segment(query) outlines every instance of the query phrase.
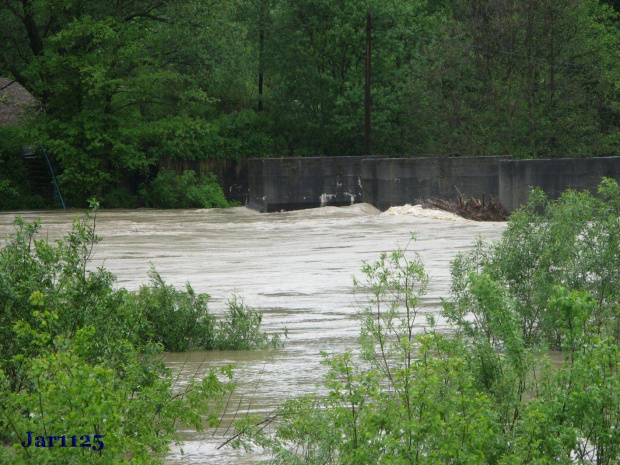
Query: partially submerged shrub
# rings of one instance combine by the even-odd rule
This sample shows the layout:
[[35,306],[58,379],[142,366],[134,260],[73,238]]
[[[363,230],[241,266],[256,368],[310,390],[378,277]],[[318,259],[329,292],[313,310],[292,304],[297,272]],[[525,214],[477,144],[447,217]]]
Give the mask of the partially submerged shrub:
[[[262,347],[269,337],[260,332],[258,312],[248,309],[234,321],[225,320],[218,326],[207,310],[207,295],[194,293],[189,284],[185,292],[166,285],[157,273],[151,273],[152,284],[142,287],[138,294],[115,288],[115,277],[102,268],[91,271],[87,266],[98,238],[95,233],[94,217],[76,218],[68,235],[54,243],[35,239],[41,224],[26,224],[18,217],[15,222],[16,231],[0,252],[0,444],[14,448],[0,447],[0,460],[12,463],[70,463],[98,461],[113,463],[129,460],[141,463],[155,463],[164,456],[171,441],[179,441],[179,425],[199,428],[216,421],[219,402],[232,388],[230,367],[212,372],[201,380],[192,380],[182,392],[172,391],[176,380],[157,356],[163,349],[216,348],[221,339],[228,342],[226,349]],[[20,445],[29,431],[42,435],[103,435],[105,446],[103,450],[52,448],[25,448]],[[235,332],[228,338],[217,334],[217,328]]]
[[[418,256],[408,257],[404,250],[382,255],[376,263],[364,265],[362,289],[368,295],[361,313],[361,357],[347,353],[324,357],[328,371],[323,382],[327,395],[310,395],[285,402],[268,420],[250,416],[237,424],[240,434],[234,442],[247,448],[257,445],[271,451],[273,464],[337,464],[372,463],[407,464],[468,463],[505,465],[527,463],[584,463],[611,464],[620,463],[620,346],[618,342],[618,283],[620,190],[615,182],[606,180],[601,187],[602,198],[569,192],[556,202],[549,202],[537,193],[536,201],[513,216],[501,241],[493,246],[478,245],[469,255],[459,257],[453,264],[453,303],[446,306],[444,314],[452,323],[453,335],[437,329],[431,317],[424,328],[420,325],[417,309],[428,280]],[[558,367],[547,354],[548,345],[564,350],[564,362]],[[275,425],[275,432],[266,434],[265,424]]]
[[452,265],[454,303],[447,308],[446,315],[470,334],[480,332],[492,335],[486,308],[480,306],[471,294],[471,277],[483,273],[500,284],[519,322],[521,335],[529,346],[543,341],[552,348],[561,348],[566,329],[561,323],[565,315],[549,305],[555,286],[590,293],[595,304],[588,324],[596,333],[620,339],[620,190],[615,180],[605,179],[599,187],[600,196],[596,197],[587,192],[566,191],[557,201],[549,201],[541,191],[534,191],[528,204],[512,215],[502,239],[491,246],[479,241],[472,252],[460,255]]
[[245,350],[275,348],[281,345],[280,334],[269,335],[261,330],[262,313],[248,306],[236,295],[227,303],[227,311],[219,320],[209,313],[208,304],[209,297],[206,293],[196,294],[190,284],[186,284],[186,290],[177,290],[172,285],[167,285],[156,271],[152,270],[150,274],[151,282],[147,285],[143,285],[135,296],[131,294],[127,296],[137,312],[145,318],[143,339],[161,344],[166,351],[184,351],[192,349],[215,350]]
[[[271,336],[261,331],[262,313],[248,306],[236,295],[227,303],[227,311],[223,319],[218,320],[218,330],[215,335],[214,348],[221,350],[242,350],[274,348],[281,346],[281,339],[279,334],[275,334]],[[283,333],[286,335],[286,328]]]
[[208,349],[214,349],[215,329],[215,317],[209,314],[207,304],[209,296],[205,294],[196,294],[188,282],[184,291],[175,289],[172,285],[166,285],[162,278],[154,269],[149,274],[151,280],[149,284],[141,286],[134,300],[137,309],[146,318],[146,332],[145,337],[163,346],[165,351],[184,351],[197,348]]

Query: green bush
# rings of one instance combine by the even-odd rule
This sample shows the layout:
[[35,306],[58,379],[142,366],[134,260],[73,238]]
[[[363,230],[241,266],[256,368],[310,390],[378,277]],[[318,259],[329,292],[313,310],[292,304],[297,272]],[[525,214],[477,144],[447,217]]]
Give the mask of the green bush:
[[141,207],[139,194],[133,194],[129,188],[119,187],[121,188],[115,188],[105,193],[102,197],[101,204],[108,208],[137,208]]
[[[488,310],[473,298],[470,287],[472,274],[483,273],[500,284],[506,297],[510,299],[520,326],[521,336],[529,346],[543,341],[551,348],[561,349],[565,338],[564,315],[548,305],[556,286],[562,286],[572,290],[588,292],[597,303],[588,323],[599,335],[620,338],[620,189],[616,181],[606,178],[600,185],[598,198],[587,192],[566,191],[558,200],[549,201],[540,189],[533,193],[528,204],[512,215],[502,239],[495,244],[489,245],[479,242],[473,251],[459,256],[452,265],[453,284],[452,288],[454,304],[447,306],[447,316],[470,334],[481,332],[496,338],[489,326]],[[473,314],[475,318],[471,320],[468,314]]]
[[[174,390],[175,378],[157,355],[164,350],[185,350],[192,347],[216,348],[220,340],[232,341],[239,339],[244,345],[227,344],[227,349],[260,347],[267,338],[256,325],[256,311],[249,311],[252,342],[237,335],[248,332],[244,317],[232,323],[227,320],[218,326],[207,310],[207,295],[195,295],[189,284],[185,291],[175,290],[153,271],[151,285],[143,286],[136,295],[123,288],[116,289],[114,276],[101,267],[91,272],[87,267],[98,239],[94,230],[95,218],[88,215],[84,218],[76,218],[68,235],[53,243],[35,238],[41,224],[26,224],[18,217],[15,222],[15,233],[0,250],[0,384],[0,460],[12,463],[117,463],[125,460],[154,464],[164,457],[171,441],[179,441],[178,430],[183,425],[199,429],[216,421],[220,401],[232,388],[230,367],[211,372],[202,380],[194,380],[182,391]],[[103,435],[105,446],[100,452],[78,448],[25,448],[20,445],[29,430],[38,435]],[[217,334],[217,329],[233,331],[230,338]]]
[[141,193],[144,204],[149,207],[158,208],[225,208],[230,206],[214,174],[197,176],[195,172],[190,170],[186,171],[180,176],[173,171],[167,171],[163,169],[157,176]]
[[[442,315],[453,325],[438,328],[430,315],[423,327],[419,310],[429,279],[418,256],[402,250],[382,255],[376,263],[364,263],[363,279],[355,282],[362,293],[360,354],[325,355],[327,395],[314,394],[284,402],[269,419],[251,417],[236,423],[240,434],[233,443],[248,448],[258,445],[271,452],[273,464],[430,464],[445,463],[462,464],[581,463],[614,464],[620,462],[620,347],[617,336],[620,247],[618,241],[620,195],[616,182],[605,179],[600,189],[601,198],[570,192],[554,203],[536,196],[535,202],[513,215],[501,241],[492,246],[478,245],[472,253],[460,256],[453,264],[453,303],[447,304]],[[562,364],[553,363],[547,350],[550,346],[563,350]],[[273,434],[265,434],[265,424],[275,424]]]
[[281,346],[281,337],[277,334],[271,336],[261,331],[262,313],[246,305],[236,295],[228,304],[226,314],[218,320],[209,312],[207,304],[209,299],[208,294],[196,294],[188,282],[184,291],[175,289],[172,285],[167,285],[156,271],[152,270],[150,274],[151,282],[147,285],[142,286],[137,294],[128,294],[128,298],[137,313],[142,315],[146,322],[143,328],[144,333],[142,337],[146,340],[161,344],[166,351],[185,351],[191,349],[214,350],[245,350],[273,348]]
[[154,269],[150,273],[151,282],[147,285],[143,285],[133,299],[136,309],[145,317],[147,333],[145,337],[163,346],[166,351],[185,351],[191,349],[213,349],[215,336],[215,317],[209,314],[207,304],[209,296],[205,294],[196,294],[188,282],[185,291],[176,290],[173,286],[165,284],[161,277]]
[[[85,346],[94,343],[95,326],[79,329],[73,340],[62,337],[54,338],[52,347],[44,347],[38,356],[16,358],[22,365],[24,385],[17,389],[12,389],[5,373],[0,369],[0,388],[3,394],[0,404],[1,415],[0,426],[3,442],[14,447],[0,447],[0,461],[17,464],[119,463],[128,460],[138,463],[160,463],[168,450],[170,441],[179,441],[178,430],[181,425],[198,429],[217,421],[217,403],[233,386],[221,381],[214,370],[201,380],[193,380],[183,392],[174,393],[174,377],[161,363],[139,354],[131,344],[121,343],[124,354],[122,363],[114,366],[104,363],[95,363],[84,356]],[[101,451],[79,448],[24,448],[19,443],[26,440],[28,432],[43,436],[81,435],[101,435],[104,446]],[[36,330],[22,328],[17,332],[28,331],[31,342],[50,341],[44,326]]]
[[[214,348],[221,350],[240,350],[263,349],[271,347],[276,348],[281,346],[281,337],[277,334],[270,336],[260,330],[263,314],[244,304],[242,300],[236,296],[231,299],[227,306],[228,310],[224,318],[217,322],[218,330],[215,335]],[[286,328],[283,333],[286,335]]]

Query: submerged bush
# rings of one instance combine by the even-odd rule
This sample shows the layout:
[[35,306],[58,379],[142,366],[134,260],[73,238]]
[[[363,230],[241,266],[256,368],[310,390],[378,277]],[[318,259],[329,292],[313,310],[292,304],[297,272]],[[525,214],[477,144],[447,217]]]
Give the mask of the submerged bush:
[[[88,266],[94,247],[99,240],[95,233],[95,217],[76,218],[68,235],[52,244],[45,239],[37,240],[40,223],[28,224],[16,218],[15,233],[0,250],[0,445],[0,460],[12,463],[76,463],[100,461],[114,463],[130,460],[140,463],[155,463],[164,456],[171,441],[179,441],[178,429],[182,425],[199,429],[216,421],[219,402],[232,388],[230,367],[212,372],[202,380],[193,380],[182,390],[174,389],[175,378],[160,359],[163,350],[185,350],[189,348],[217,348],[220,340],[236,341],[239,333],[248,334],[244,321],[219,323],[207,312],[207,295],[195,294],[189,284],[185,292],[166,285],[156,272],[152,272],[150,285],[143,286],[137,294],[115,287],[115,277],[103,268],[89,270]],[[103,435],[105,447],[101,451],[79,448],[25,448],[20,445],[29,431],[38,436],[83,435]],[[250,343],[228,344],[227,349],[262,347],[268,337],[255,325],[257,312],[252,310]],[[229,338],[217,334],[220,330],[233,332]]]
[[208,304],[209,296],[205,294],[196,294],[188,282],[184,291],[175,289],[172,285],[167,285],[156,271],[152,270],[150,274],[151,283],[142,286],[136,295],[129,294],[128,298],[135,310],[145,318],[143,339],[161,344],[166,351],[185,351],[191,349],[216,350],[244,350],[274,348],[281,346],[281,339],[279,334],[270,335],[261,331],[262,313],[244,304],[236,295],[228,302],[226,314],[218,320],[215,316],[209,313]]
[[139,291],[132,300],[138,312],[142,314],[146,321],[145,327],[146,331],[145,337],[163,346],[165,351],[184,351],[197,348],[208,349],[214,349],[215,327],[215,317],[209,313],[207,305],[209,296],[205,294],[196,294],[188,282],[184,291],[175,289],[172,285],[166,285],[162,278],[154,269],[150,271],[150,284],[141,286]]
[[[227,303],[227,311],[223,318],[217,323],[218,329],[215,336],[214,347],[219,350],[243,350],[275,348],[282,346],[280,334],[269,335],[260,330],[262,319],[262,313],[248,306],[236,295]],[[284,336],[288,332],[284,328]]]

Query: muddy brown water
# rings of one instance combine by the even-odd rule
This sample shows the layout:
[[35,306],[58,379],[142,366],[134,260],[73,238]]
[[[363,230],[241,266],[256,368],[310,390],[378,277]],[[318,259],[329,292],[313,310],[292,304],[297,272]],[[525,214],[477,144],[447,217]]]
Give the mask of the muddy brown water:
[[[265,351],[166,353],[166,364],[180,374],[178,386],[216,366],[235,364],[236,391],[231,397],[220,428],[201,432],[183,431],[183,449],[174,445],[166,461],[172,463],[246,464],[265,457],[219,446],[232,434],[229,423],[250,413],[266,415],[287,398],[317,391],[323,371],[320,352],[337,353],[357,348],[360,323],[356,319],[358,305],[353,295],[352,276],[359,276],[363,260],[374,260],[383,252],[406,246],[412,232],[418,239],[409,248],[419,253],[431,278],[429,292],[423,302],[423,311],[436,313],[440,305],[440,298],[449,296],[450,277],[449,264],[458,252],[469,250],[478,236],[494,241],[501,236],[505,223],[480,223],[456,219],[444,214],[402,206],[382,214],[367,204],[339,208],[330,207],[286,213],[260,214],[243,207],[221,210],[129,210],[99,211],[97,218],[97,233],[104,239],[96,246],[92,266],[104,266],[118,277],[118,285],[134,290],[148,280],[148,272],[153,265],[168,283],[183,287],[188,280],[196,291],[211,295],[210,307],[215,314],[223,313],[227,300],[234,294],[241,296],[246,303],[264,311],[263,330],[277,333],[286,326],[288,333],[284,349]],[[54,239],[64,234],[79,211],[29,211],[0,213],[0,241],[6,240],[16,213],[29,220],[42,218],[42,234]]]

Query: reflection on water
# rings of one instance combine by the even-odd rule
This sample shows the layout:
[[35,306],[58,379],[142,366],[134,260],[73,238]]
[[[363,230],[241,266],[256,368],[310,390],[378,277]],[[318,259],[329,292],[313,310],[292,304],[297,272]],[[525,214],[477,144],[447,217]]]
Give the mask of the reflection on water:
[[[197,352],[166,355],[167,364],[181,374],[177,386],[215,366],[235,363],[236,392],[231,396],[221,427],[200,433],[184,432],[184,455],[174,446],[168,463],[253,463],[258,457],[228,448],[216,449],[231,432],[227,425],[233,420],[249,413],[267,414],[287,397],[316,391],[322,372],[320,351],[339,352],[356,348],[359,331],[352,289],[352,275],[358,275],[362,260],[374,260],[382,252],[405,246],[413,232],[418,239],[409,247],[419,252],[431,277],[430,290],[423,304],[425,311],[437,311],[440,297],[449,295],[449,263],[459,251],[467,250],[479,235],[488,240],[500,238],[504,223],[481,223],[424,217],[422,212],[405,209],[382,214],[367,204],[340,208],[333,207],[285,213],[259,214],[243,207],[221,210],[119,210],[98,212],[97,232],[104,240],[96,247],[93,266],[103,265],[117,276],[119,285],[134,289],[147,280],[147,273],[153,265],[168,283],[180,286],[189,281],[197,292],[207,292],[211,297],[211,308],[216,314],[224,311],[226,302],[234,293],[242,296],[247,304],[264,310],[263,327],[267,332],[278,332],[285,327],[290,331],[285,347],[277,351],[241,352]],[[66,232],[78,211],[68,212],[20,212],[25,219],[42,218],[42,233],[53,239]],[[0,239],[12,230],[13,213],[1,213],[0,218]]]

